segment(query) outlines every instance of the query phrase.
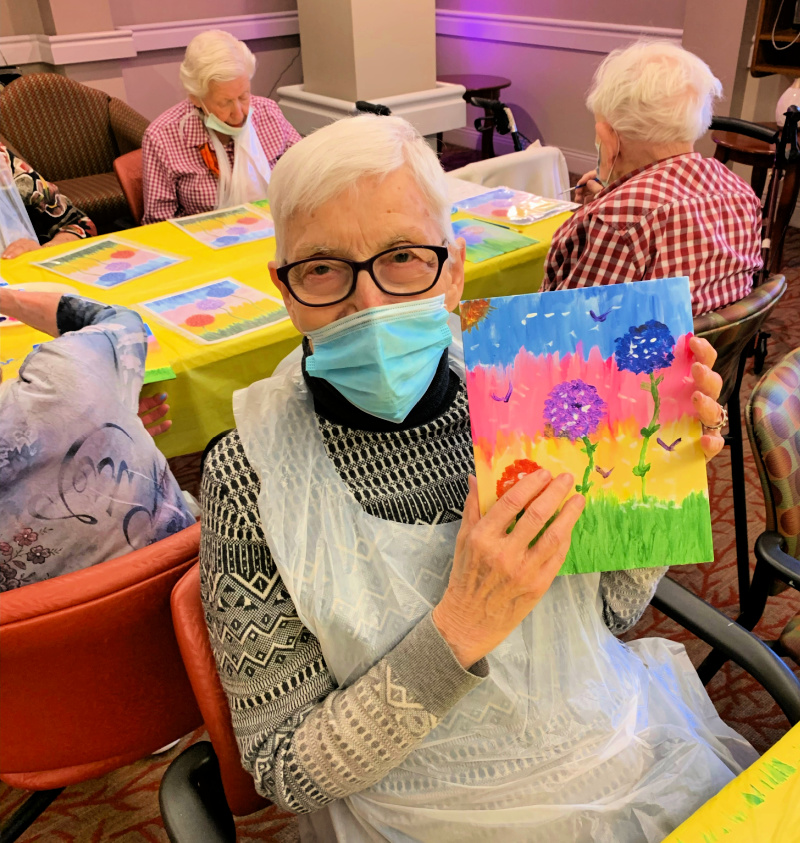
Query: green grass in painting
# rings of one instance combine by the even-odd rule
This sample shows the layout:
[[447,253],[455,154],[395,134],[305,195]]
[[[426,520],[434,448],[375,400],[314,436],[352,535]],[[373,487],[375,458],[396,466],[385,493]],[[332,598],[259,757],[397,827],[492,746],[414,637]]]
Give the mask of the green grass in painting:
[[693,492],[679,505],[650,499],[646,506],[636,499],[622,502],[612,495],[588,497],[584,511],[573,532],[571,547],[566,560],[559,573],[568,574],[707,562],[713,560],[713,547],[708,499],[705,493]]

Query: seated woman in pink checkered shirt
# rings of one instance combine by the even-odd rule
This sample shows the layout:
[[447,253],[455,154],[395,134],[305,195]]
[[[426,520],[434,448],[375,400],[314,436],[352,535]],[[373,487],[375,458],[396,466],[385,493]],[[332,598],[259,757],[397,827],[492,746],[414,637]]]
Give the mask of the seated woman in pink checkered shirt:
[[594,113],[598,168],[582,177],[576,201],[587,202],[555,233],[547,261],[543,291],[685,275],[690,278],[694,315],[715,310],[742,298],[751,291],[754,273],[761,268],[761,206],[751,187],[716,160],[704,158],[692,148],[710,125],[714,101],[722,95],[721,85],[708,66],[693,54],[669,42],[642,42],[611,53],[598,68],[586,105]]
[[159,116],[146,130],[142,146],[143,158],[144,224],[204,212],[266,197],[271,169],[286,150],[301,138],[272,99],[251,95],[250,83],[255,70],[255,58],[248,47],[227,32],[212,29],[197,36],[188,44],[179,77],[189,97]]

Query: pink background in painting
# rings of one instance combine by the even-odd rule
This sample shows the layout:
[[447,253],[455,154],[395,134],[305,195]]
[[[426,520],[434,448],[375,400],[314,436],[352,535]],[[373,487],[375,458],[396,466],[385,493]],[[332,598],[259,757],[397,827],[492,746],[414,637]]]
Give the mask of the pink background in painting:
[[[580,345],[576,354],[535,356],[521,348],[512,367],[480,367],[466,372],[473,440],[479,447],[490,452],[498,431],[513,432],[535,439],[545,434],[544,405],[551,388],[562,382],[579,378],[596,387],[599,395],[607,403],[607,413],[600,426],[607,422],[613,433],[620,424],[634,420],[637,427],[648,426],[652,416],[653,402],[649,392],[641,389],[640,384],[649,382],[649,376],[619,370],[613,357],[604,361],[597,347],[592,347],[587,359],[583,359]],[[694,414],[691,399],[694,387],[690,369],[694,358],[688,348],[689,334],[679,338],[674,349],[675,359],[671,368],[656,373],[665,377],[659,388],[661,399],[659,422],[664,425]],[[491,399],[491,393],[505,397],[510,378],[514,390],[507,403]]]

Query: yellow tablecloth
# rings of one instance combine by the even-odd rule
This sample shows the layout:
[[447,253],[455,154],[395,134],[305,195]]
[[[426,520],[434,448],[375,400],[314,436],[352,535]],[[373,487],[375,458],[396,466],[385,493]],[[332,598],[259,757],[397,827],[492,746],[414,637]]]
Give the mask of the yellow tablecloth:
[[[167,457],[200,451],[215,434],[234,426],[231,398],[233,392],[271,374],[278,362],[300,343],[300,336],[289,321],[213,345],[201,345],[166,327],[149,314],[142,313],[171,362],[177,379],[145,387],[144,394],[168,391],[173,427],[157,441]],[[110,289],[70,282],[85,297],[134,308],[140,302],[185,290],[228,276],[277,297],[266,267],[275,254],[275,239],[214,250],[200,243],[167,222],[117,233],[120,238],[190,258],[178,264]],[[517,230],[540,242],[523,249],[475,264],[467,262],[464,299],[507,295],[538,290],[542,280],[544,261],[553,233],[568,215],[563,214]],[[67,282],[64,278],[33,264],[74,248],[75,244],[64,244],[26,254],[14,260],[0,262],[0,276],[11,285],[44,281]],[[34,345],[50,338],[25,326],[0,327],[0,361],[5,361],[4,372],[12,376]]]
[[797,843],[800,839],[800,724],[794,727],[757,761],[713,797],[665,839],[662,843]]

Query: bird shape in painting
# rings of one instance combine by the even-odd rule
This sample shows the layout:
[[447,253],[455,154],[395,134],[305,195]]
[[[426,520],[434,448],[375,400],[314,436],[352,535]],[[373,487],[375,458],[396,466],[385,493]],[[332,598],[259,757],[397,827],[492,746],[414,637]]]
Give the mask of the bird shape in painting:
[[596,465],[595,468],[596,472],[600,474],[604,479],[608,478],[614,469],[614,467],[607,470],[605,470],[598,465]]
[[660,437],[656,439],[657,443],[665,450],[669,452],[673,452],[675,448],[681,441],[681,437],[679,437],[670,444],[665,443]]
[[509,383],[506,395],[504,397],[498,396],[495,392],[491,391],[491,398],[496,401],[501,402],[508,403],[509,400],[513,392],[513,385],[510,381]]

